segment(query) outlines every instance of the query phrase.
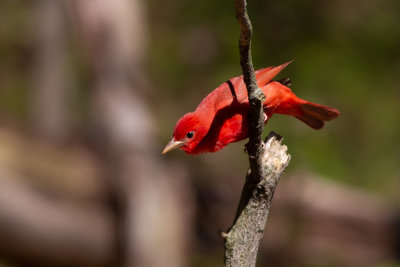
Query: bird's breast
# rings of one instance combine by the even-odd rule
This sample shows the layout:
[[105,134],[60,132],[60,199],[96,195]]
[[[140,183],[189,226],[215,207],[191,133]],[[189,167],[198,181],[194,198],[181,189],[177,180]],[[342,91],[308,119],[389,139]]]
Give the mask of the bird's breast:
[[227,106],[217,111],[213,118],[210,128],[205,136],[198,145],[197,150],[207,152],[213,152],[217,151],[221,149],[230,143],[239,141],[247,138],[248,134],[247,116],[248,112],[248,104],[240,104],[238,103],[233,105]]

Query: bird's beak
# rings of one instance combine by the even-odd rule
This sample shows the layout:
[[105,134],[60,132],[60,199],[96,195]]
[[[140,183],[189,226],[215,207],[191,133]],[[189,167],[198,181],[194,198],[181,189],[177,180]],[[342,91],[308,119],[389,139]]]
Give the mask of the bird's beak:
[[162,154],[165,154],[170,151],[174,149],[176,149],[181,147],[185,144],[184,143],[183,141],[175,141],[173,137],[172,140],[167,143],[169,144],[167,144],[162,152]]

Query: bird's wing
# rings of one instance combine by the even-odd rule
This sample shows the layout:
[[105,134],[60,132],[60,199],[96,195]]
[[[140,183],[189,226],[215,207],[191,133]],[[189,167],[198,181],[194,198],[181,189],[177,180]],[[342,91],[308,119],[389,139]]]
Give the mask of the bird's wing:
[[[256,71],[255,72],[256,80],[259,87],[262,88],[267,84],[281,71],[289,64],[293,61],[290,61],[276,67],[271,67],[260,69]],[[237,102],[242,103],[246,103],[248,102],[248,98],[247,89],[245,84],[243,80],[243,76],[239,76],[228,81],[228,85],[229,85],[229,81],[231,81],[230,91],[233,91],[232,87],[234,88],[235,95]],[[225,97],[227,94],[226,89],[225,91]]]
[[[247,90],[245,84],[243,80],[243,76],[238,76],[227,81],[222,84],[207,96],[203,100],[199,105],[196,110],[204,110],[206,109],[209,113],[211,109],[215,114],[217,111],[235,103],[239,104],[243,104],[248,103],[248,99]],[[268,83],[282,70],[289,64],[293,61],[288,62],[283,64],[276,67],[271,67],[260,69],[255,72],[256,79],[259,87],[263,87]]]

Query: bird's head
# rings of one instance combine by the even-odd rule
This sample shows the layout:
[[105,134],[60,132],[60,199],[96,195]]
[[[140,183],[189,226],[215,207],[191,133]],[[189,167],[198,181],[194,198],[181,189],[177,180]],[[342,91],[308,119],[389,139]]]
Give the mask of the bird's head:
[[183,116],[177,123],[174,130],[173,137],[163,150],[162,155],[174,149],[180,148],[187,153],[195,153],[197,146],[200,142],[206,135],[208,131],[206,126],[200,115],[195,112],[191,112]]

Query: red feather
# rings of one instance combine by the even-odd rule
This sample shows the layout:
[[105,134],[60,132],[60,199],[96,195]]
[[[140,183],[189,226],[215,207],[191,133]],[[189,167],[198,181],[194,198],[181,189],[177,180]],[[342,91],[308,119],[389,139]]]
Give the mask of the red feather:
[[[183,116],[176,124],[173,135],[172,143],[177,144],[172,148],[180,147],[189,154],[193,154],[218,151],[230,143],[239,141],[248,137],[248,125],[247,121],[248,105],[247,89],[243,81],[243,77],[239,76],[231,79],[222,84],[203,99],[194,112],[189,113]],[[276,81],[271,81],[277,74],[291,62],[289,62],[276,67],[272,67],[261,69],[255,72],[256,78],[258,85],[264,92],[266,99],[263,104],[265,113],[268,119],[275,113],[293,116],[315,129],[319,129],[323,127],[325,121],[331,120],[339,116],[339,111],[333,108],[312,103],[299,98],[286,86]],[[171,150],[166,148],[165,152]]]

